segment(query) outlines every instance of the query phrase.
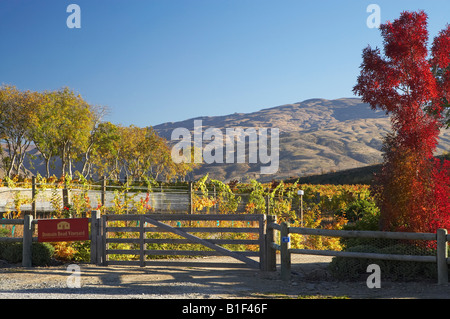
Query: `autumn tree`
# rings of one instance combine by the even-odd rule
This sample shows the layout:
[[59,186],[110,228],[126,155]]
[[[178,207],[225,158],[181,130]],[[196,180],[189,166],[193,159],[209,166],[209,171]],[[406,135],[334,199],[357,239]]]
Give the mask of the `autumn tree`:
[[39,152],[39,156],[45,161],[46,178],[50,177],[50,165],[55,161],[58,154],[57,136],[58,134],[55,117],[59,114],[53,102],[51,92],[41,92],[41,103],[38,104],[30,119],[29,134],[34,145]]
[[37,92],[27,91],[20,91],[15,86],[5,85],[0,88],[0,139],[6,146],[6,155],[1,148],[2,163],[5,173],[9,178],[13,174],[23,173],[23,166],[24,160],[31,143],[29,131],[32,116],[35,110],[41,102],[40,96]]
[[198,165],[193,163],[175,163],[172,159],[171,149],[166,139],[160,137],[154,129],[150,127],[146,127],[146,138],[148,142],[148,152],[145,159],[148,169],[148,176],[150,176],[156,180],[160,179],[169,180],[175,177],[184,177],[189,172],[193,170]]
[[119,171],[126,175],[136,180],[141,180],[144,176],[154,179],[169,179],[179,175],[183,176],[192,169],[192,166],[180,165],[173,162],[171,156],[171,151],[166,140],[159,136],[153,128],[149,127],[142,128],[131,125],[127,127],[119,126],[118,129],[119,137],[116,162],[119,167]]
[[393,132],[384,139],[384,162],[381,174],[377,178],[378,183],[376,189],[381,212],[382,229],[404,231],[435,231],[437,227],[450,227],[449,204],[450,189],[448,163],[435,160],[433,156],[438,143],[438,136],[444,120],[443,111],[448,99],[450,79],[448,72],[450,48],[449,43],[449,28],[439,34],[434,41],[430,59],[427,44],[428,39],[427,22],[427,14],[421,12],[403,12],[399,18],[393,22],[388,22],[380,26],[381,34],[383,38],[384,54],[377,48],[373,50],[370,46],[363,50],[363,60],[354,93],[361,96],[363,101],[371,105],[372,109],[381,109],[390,115]]
[[8,176],[25,172],[23,162],[32,146],[38,150],[38,154],[45,163],[46,176],[51,177],[50,169],[59,158],[61,164],[59,176],[72,176],[74,164],[79,164],[81,173],[84,177],[103,176],[117,180],[124,175],[137,179],[148,178],[169,180],[174,177],[183,177],[193,169],[194,165],[185,163],[177,164],[172,161],[171,154],[167,140],[161,137],[150,127],[141,128],[134,126],[125,127],[101,121],[108,108],[89,104],[78,94],[66,87],[55,91],[34,92],[30,91],[20,91],[15,86],[0,86],[0,140],[4,146],[0,150],[3,169]]
[[72,177],[72,166],[75,161],[80,160],[80,155],[83,151],[87,147],[91,133],[95,124],[92,108],[80,95],[67,88],[64,88],[50,93],[51,102],[50,107],[55,111],[55,116],[53,122],[56,131],[54,143],[58,149],[61,162],[61,176],[68,174]]
[[37,93],[40,97],[40,102],[35,108],[29,119],[30,123],[28,130],[30,138],[44,160],[47,178],[50,176],[50,165],[54,163],[57,158],[61,158],[61,175],[63,176],[67,173],[72,176],[72,166],[74,162],[79,161],[83,162],[83,166],[82,171],[84,176],[88,175],[90,164],[89,157],[95,140],[94,135],[104,113],[105,108],[91,105],[86,102],[78,95],[68,88],[64,88],[56,91],[46,91],[41,93]]
[[109,144],[109,139],[114,137],[107,134],[109,131],[105,129],[110,122],[104,123],[102,121],[103,117],[105,116],[108,110],[107,106],[91,105],[90,104],[90,108],[92,121],[91,129],[87,143],[82,144],[84,147],[80,150],[82,154],[82,159],[83,165],[81,173],[85,178],[91,175],[93,166],[92,155],[96,148],[102,147],[102,144]]
[[99,176],[104,176],[108,179],[119,179],[119,175],[120,171],[118,162],[119,142],[120,138],[118,126],[109,122],[100,122],[97,126],[95,130],[91,135],[91,147],[89,155],[88,171]]

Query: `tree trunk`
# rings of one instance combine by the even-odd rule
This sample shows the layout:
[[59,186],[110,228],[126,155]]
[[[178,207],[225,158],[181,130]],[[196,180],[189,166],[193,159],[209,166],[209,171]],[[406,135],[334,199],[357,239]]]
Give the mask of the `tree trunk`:
[[13,169],[16,157],[15,153],[12,158],[10,156],[10,161],[9,166],[7,171],[7,175],[10,179],[11,178],[11,174]]
[[46,168],[46,178],[49,178],[50,176],[50,172],[49,168],[50,158],[45,158],[44,156]]

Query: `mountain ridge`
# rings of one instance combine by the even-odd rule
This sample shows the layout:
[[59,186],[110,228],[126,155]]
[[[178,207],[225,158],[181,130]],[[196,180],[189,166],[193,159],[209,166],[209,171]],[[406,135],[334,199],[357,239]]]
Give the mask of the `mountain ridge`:
[[[177,127],[184,127],[193,130],[193,120],[202,120],[205,128],[212,127],[223,128],[225,123],[232,127],[246,127],[245,122],[251,121],[247,127],[256,127],[255,124],[262,124],[258,127],[276,127],[274,123],[279,125],[283,118],[290,117],[287,126],[280,127],[280,132],[298,131],[301,124],[306,125],[301,130],[311,127],[317,127],[331,122],[349,120],[352,115],[342,110],[346,108],[358,106],[362,106],[363,112],[359,112],[360,115],[364,115],[365,118],[386,118],[382,111],[373,111],[368,104],[362,103],[359,98],[343,98],[331,100],[315,98],[299,102],[261,109],[261,110],[249,113],[234,113],[226,115],[210,116],[200,116],[176,122],[168,122],[157,125],[153,127],[161,135],[166,138],[170,139],[170,135],[167,131],[168,127],[171,131]],[[314,111],[314,115],[311,111],[316,105],[320,107]],[[271,118],[267,116],[275,116],[275,118]],[[331,116],[336,113],[336,117]],[[307,122],[312,120],[312,124]],[[231,121],[239,121],[234,123]]]
[[[250,113],[239,113],[217,116],[202,116],[181,121],[164,123],[153,127],[158,133],[172,143],[178,141],[171,141],[171,133],[176,128],[185,128],[192,132],[195,120],[201,120],[203,129],[212,128],[217,128],[224,132],[226,128],[279,128],[280,132],[279,139],[280,150],[279,155],[279,169],[277,173],[272,175],[260,175],[260,164],[239,163],[241,164],[223,163],[204,164],[193,172],[193,179],[208,174],[212,178],[226,181],[236,179],[244,181],[253,178],[263,181],[278,179],[304,176],[361,167],[376,164],[382,161],[381,147],[383,138],[391,129],[391,123],[389,118],[383,111],[375,110],[358,98],[343,98],[331,100],[316,98],[299,102],[266,108]],[[444,130],[441,134],[437,154],[450,148],[450,133]]]

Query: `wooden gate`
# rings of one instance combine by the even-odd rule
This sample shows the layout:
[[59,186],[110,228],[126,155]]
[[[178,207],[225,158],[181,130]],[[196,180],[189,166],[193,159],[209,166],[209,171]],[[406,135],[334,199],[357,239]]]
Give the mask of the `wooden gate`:
[[[192,214],[147,214],[145,215],[103,215],[99,221],[97,253],[97,263],[104,265],[135,265],[144,266],[151,265],[151,256],[216,256],[220,255],[232,257],[245,263],[250,267],[262,269],[265,264],[266,246],[265,236],[266,228],[266,215],[251,215],[235,214],[231,215],[207,214],[200,215]],[[179,249],[185,244],[196,244],[190,249]],[[226,248],[221,245],[231,245]]]

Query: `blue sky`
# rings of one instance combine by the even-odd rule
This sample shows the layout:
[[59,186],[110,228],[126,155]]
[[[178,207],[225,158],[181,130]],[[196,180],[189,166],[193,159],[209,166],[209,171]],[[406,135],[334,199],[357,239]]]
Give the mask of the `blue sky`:
[[[19,89],[52,90],[67,86],[78,92],[90,103],[109,106],[110,113],[106,119],[116,124],[146,126],[196,117],[253,112],[264,108],[316,98],[330,99],[353,96],[352,90],[359,72],[362,49],[368,45],[381,46],[380,30],[367,28],[367,6],[372,3],[380,5],[382,22],[397,18],[402,11],[423,9],[429,16],[430,40],[449,22],[450,0],[395,1],[327,0],[99,0],[0,0],[0,83],[16,85]],[[69,29],[66,24],[68,5],[74,3],[81,7],[81,29]]]

